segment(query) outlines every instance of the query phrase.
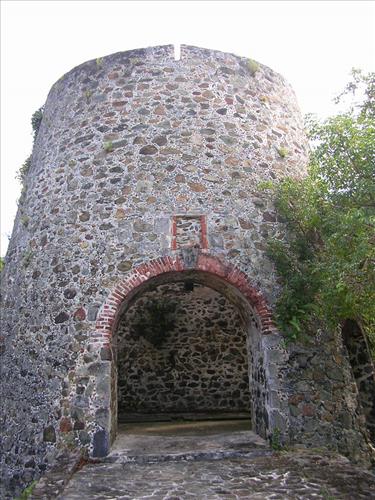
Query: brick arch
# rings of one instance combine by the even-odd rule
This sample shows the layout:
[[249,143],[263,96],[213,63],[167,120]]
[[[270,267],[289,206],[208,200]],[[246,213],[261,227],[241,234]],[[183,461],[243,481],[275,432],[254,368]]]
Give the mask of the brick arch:
[[150,279],[169,272],[196,271],[202,271],[217,276],[240,291],[250,305],[259,316],[261,333],[265,335],[276,332],[271,312],[263,295],[250,282],[246,274],[232,264],[226,263],[213,256],[206,253],[200,253],[193,268],[186,266],[182,258],[177,256],[167,256],[152,260],[133,268],[127,276],[117,284],[101,308],[96,322],[95,341],[100,343],[103,347],[110,345],[113,330],[121,305],[131,292]]

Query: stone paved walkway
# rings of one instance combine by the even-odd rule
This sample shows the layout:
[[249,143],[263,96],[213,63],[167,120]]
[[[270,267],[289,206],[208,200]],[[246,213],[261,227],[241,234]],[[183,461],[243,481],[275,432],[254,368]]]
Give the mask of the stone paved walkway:
[[169,425],[149,426],[135,426],[125,434],[120,434],[112,454],[101,463],[89,463],[75,474],[59,500],[110,499],[176,500],[191,499],[323,499],[327,500],[348,499],[375,499],[375,477],[369,473],[353,466],[343,457],[325,452],[302,451],[283,453],[273,453],[267,447],[264,441],[243,427],[243,423],[236,422],[220,428],[223,423],[199,424],[174,428]]

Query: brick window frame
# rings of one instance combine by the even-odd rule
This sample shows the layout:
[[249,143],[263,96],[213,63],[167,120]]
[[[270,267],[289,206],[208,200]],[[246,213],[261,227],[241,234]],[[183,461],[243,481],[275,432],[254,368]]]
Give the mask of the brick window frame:
[[201,231],[199,248],[206,250],[208,249],[207,223],[207,215],[182,214],[180,215],[174,215],[172,218],[171,231],[172,235],[171,242],[171,249],[176,251],[179,247],[178,242],[178,236],[177,232],[178,226],[178,219],[185,220],[194,219],[199,220]]

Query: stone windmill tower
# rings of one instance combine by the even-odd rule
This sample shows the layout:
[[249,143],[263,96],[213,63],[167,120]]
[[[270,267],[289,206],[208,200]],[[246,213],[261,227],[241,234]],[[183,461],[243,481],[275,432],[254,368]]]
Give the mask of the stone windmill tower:
[[[182,45],[180,61],[174,58],[172,45],[118,53],[85,63],[70,71],[54,84],[48,96],[26,179],[26,193],[15,222],[3,278],[3,372],[5,477],[8,483],[26,482],[43,471],[60,447],[87,447],[94,456],[106,455],[116,434],[118,414],[246,410],[255,431],[267,439],[277,427],[283,440],[318,444],[322,442],[346,442],[344,424],[332,435],[333,412],[347,411],[351,433],[362,443],[348,400],[355,398],[353,390],[343,403],[343,387],[332,396],[332,381],[324,378],[325,390],[315,401],[308,381],[303,389],[272,321],[272,309],[278,290],[273,268],[265,253],[268,238],[285,234],[272,206],[259,188],[260,181],[304,174],[307,161],[306,141],[293,91],[280,75],[248,58]],[[143,323],[150,327],[154,336],[163,332],[152,330],[156,310],[170,320],[158,345],[140,331]],[[325,422],[318,407],[322,399],[335,400],[335,408]],[[343,383],[349,377],[347,368],[339,368]],[[301,362],[297,368],[314,377]],[[287,379],[288,365],[295,378]]]

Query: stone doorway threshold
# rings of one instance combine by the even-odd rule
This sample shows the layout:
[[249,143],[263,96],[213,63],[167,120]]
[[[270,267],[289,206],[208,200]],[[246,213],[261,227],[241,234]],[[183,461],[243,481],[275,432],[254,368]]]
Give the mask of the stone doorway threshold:
[[251,424],[249,419],[211,419],[185,421],[181,419],[173,421],[156,422],[124,423],[119,425],[117,437],[112,447],[111,453],[105,461],[148,463],[156,460],[160,461],[216,459],[231,457],[254,456],[269,450],[266,441],[251,431]]
[[280,453],[272,453],[263,440],[249,429],[249,421],[233,420],[208,420],[191,422],[148,422],[120,425],[118,437],[109,456],[99,460],[89,462],[74,474],[67,485],[59,486],[53,485],[53,490],[64,490],[58,495],[51,495],[44,490],[39,496],[31,497],[65,500],[231,500],[247,499],[256,500],[275,499],[306,500],[330,498],[364,500],[374,498],[375,480],[371,474],[350,464],[348,460],[327,450],[298,450]]
[[180,412],[158,413],[132,413],[119,413],[118,420],[119,424],[126,423],[155,422],[187,421],[224,420],[246,420],[250,422],[251,418],[251,414],[247,412]]

